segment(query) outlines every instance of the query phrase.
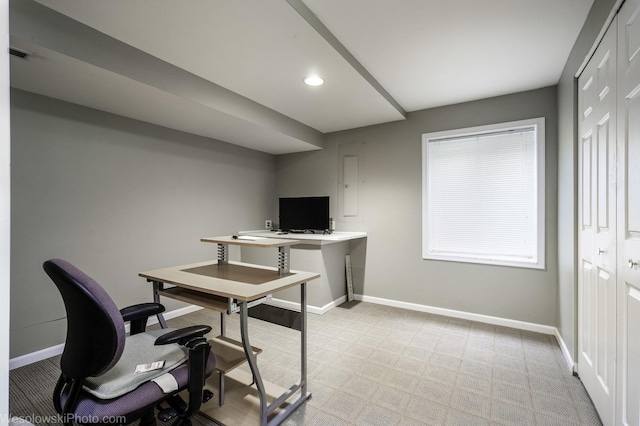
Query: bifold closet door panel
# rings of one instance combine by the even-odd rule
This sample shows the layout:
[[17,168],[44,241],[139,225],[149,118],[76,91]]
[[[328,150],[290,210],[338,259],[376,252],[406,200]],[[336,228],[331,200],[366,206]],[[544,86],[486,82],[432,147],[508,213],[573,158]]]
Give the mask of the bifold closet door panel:
[[627,0],[623,5],[618,15],[618,55],[617,70],[618,92],[618,189],[617,193],[618,205],[618,230],[617,235],[618,279],[617,283],[618,297],[618,318],[617,413],[616,425],[640,425],[640,0]]
[[580,264],[578,283],[578,372],[604,424],[613,426],[615,418],[616,362],[616,147],[616,27],[615,20],[578,81],[579,93],[579,160],[579,260]]

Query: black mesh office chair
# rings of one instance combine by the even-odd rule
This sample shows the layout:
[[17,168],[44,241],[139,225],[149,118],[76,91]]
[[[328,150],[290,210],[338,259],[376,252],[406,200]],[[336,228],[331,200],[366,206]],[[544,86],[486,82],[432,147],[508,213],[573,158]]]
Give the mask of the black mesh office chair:
[[[192,416],[198,411],[203,401],[211,398],[211,392],[203,390],[205,378],[213,372],[216,360],[204,335],[212,329],[208,326],[195,326],[173,331],[162,330],[149,333],[145,332],[147,317],[164,312],[164,306],[154,303],[146,303],[119,310],[102,287],[74,266],[64,260],[52,259],[44,263],[43,268],[60,290],[66,309],[68,326],[65,346],[61,359],[61,375],[55,388],[53,398],[54,406],[67,425],[74,423],[86,424],[127,423],[140,419],[140,425],[150,426],[155,424],[154,408],[161,407],[160,416],[164,421],[177,417],[174,425],[188,425]],[[135,372],[137,366],[163,360],[163,368],[144,372]],[[189,404],[184,403],[176,393],[186,389],[189,394]],[[131,321],[130,337],[125,336],[124,321]],[[165,400],[169,407],[164,407]]]

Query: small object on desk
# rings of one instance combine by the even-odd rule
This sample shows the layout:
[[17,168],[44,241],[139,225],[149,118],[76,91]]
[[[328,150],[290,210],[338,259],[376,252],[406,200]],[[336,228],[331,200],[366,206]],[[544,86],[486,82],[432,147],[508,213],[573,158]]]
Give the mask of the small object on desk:
[[247,236],[234,236],[233,238],[238,240],[251,241],[263,240],[267,238],[265,237]]

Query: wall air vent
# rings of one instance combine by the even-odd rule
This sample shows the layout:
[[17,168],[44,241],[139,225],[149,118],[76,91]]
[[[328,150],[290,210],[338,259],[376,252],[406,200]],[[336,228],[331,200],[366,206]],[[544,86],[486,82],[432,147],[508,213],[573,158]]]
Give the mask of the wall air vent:
[[10,47],[9,50],[9,54],[26,60],[27,59],[31,56],[29,53],[13,48]]

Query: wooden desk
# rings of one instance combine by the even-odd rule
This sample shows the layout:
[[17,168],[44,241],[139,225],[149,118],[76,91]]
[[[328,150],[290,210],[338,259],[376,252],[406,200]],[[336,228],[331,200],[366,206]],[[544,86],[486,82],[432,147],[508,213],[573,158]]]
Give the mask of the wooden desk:
[[[238,311],[240,316],[241,345],[252,373],[257,392],[255,396],[259,401],[257,412],[257,421],[261,426],[270,425],[278,425],[311,396],[307,389],[307,334],[306,283],[321,276],[316,273],[297,271],[290,271],[283,273],[281,268],[273,268],[225,260],[211,261],[141,272],[140,276],[153,283],[154,301],[159,302],[160,296],[169,297],[215,310],[221,312],[221,316]],[[258,304],[274,291],[300,285],[301,305],[301,380],[278,395],[271,397],[271,402],[267,404],[267,390],[259,372],[256,360],[257,349],[250,345],[248,330],[248,308],[253,304]],[[230,425],[243,424],[246,418],[229,420],[235,414],[224,413],[226,405],[208,409],[203,405],[203,413],[214,419]],[[233,240],[229,237],[222,237],[225,244],[251,243],[251,241]],[[160,314],[159,320],[163,328],[167,328],[164,319]],[[244,415],[251,410],[248,406],[244,414],[236,409],[234,413]],[[280,242],[288,247],[291,240],[283,240]],[[175,285],[171,288],[164,288],[165,284]],[[222,334],[224,338],[224,323],[221,324]],[[224,392],[222,380],[219,392]],[[229,411],[235,410],[231,406]]]

